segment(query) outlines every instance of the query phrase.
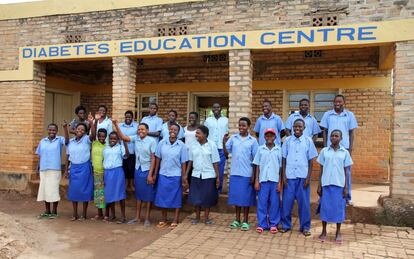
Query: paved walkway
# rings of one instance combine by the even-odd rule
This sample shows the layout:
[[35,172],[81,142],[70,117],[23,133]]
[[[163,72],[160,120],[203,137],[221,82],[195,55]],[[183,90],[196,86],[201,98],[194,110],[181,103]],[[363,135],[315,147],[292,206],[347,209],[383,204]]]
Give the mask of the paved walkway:
[[[128,256],[127,259],[140,258],[414,258],[414,230],[410,228],[403,228],[362,224],[343,224],[342,229],[344,242],[341,246],[332,242],[335,231],[334,225],[330,225],[328,232],[329,241],[322,243],[316,239],[322,229],[320,221],[312,221],[312,236],[306,238],[297,231],[299,223],[295,221],[294,231],[283,234],[279,233],[274,235],[267,232],[258,235],[253,229],[247,232],[229,229],[228,224],[233,220],[233,215],[213,213],[212,218],[216,223],[210,226],[200,224],[195,226],[190,224],[190,218],[186,218],[178,227],[146,247]],[[256,219],[253,215],[252,220]]]

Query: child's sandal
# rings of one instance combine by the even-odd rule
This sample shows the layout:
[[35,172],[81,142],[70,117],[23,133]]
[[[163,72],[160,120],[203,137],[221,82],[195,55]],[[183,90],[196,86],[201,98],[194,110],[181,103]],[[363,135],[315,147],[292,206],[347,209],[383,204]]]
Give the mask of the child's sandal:
[[105,216],[102,221],[105,223],[109,223],[110,221],[109,217],[107,216]]
[[178,223],[171,223],[169,228],[171,229],[175,229],[178,225]]
[[235,220],[230,224],[230,228],[233,229],[238,229],[241,225],[239,221]]
[[271,234],[275,234],[279,232],[277,227],[274,226],[270,228],[270,232]]
[[161,221],[157,224],[157,228],[162,228],[166,227],[168,223],[163,221]]
[[285,233],[289,231],[289,229],[286,229],[283,228],[279,229],[280,234],[281,233]]
[[260,234],[263,233],[264,229],[261,227],[257,227],[256,230],[256,232]]
[[70,221],[72,221],[73,222],[78,220],[78,217],[74,216],[72,217],[71,217]]
[[49,218],[50,214],[49,214],[45,212],[46,213],[42,213],[36,217],[39,219],[42,219]]
[[306,237],[311,236],[311,232],[309,230],[305,230],[301,233]]
[[244,231],[249,231],[250,229],[250,224],[246,223],[248,222],[243,222],[241,226],[241,230]]

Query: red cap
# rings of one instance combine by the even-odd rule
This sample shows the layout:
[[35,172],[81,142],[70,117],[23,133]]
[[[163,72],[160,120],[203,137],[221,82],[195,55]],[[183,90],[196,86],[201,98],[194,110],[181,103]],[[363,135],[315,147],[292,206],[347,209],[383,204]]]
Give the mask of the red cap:
[[266,130],[265,128],[264,134],[266,135],[268,133],[274,133],[272,134],[276,135],[276,133],[274,129],[272,128],[267,128]]

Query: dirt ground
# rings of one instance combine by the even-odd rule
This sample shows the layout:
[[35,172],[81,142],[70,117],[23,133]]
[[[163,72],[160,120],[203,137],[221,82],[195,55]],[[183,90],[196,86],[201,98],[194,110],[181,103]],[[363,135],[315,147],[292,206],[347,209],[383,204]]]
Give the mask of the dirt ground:
[[[37,215],[44,211],[44,203],[36,202],[34,197],[21,195],[13,192],[0,192],[0,258],[107,258],[122,258],[148,245],[171,230],[167,229],[156,229],[155,224],[160,220],[160,211],[153,211],[151,227],[144,227],[142,223],[135,225],[121,225],[114,223],[104,223],[100,221],[87,220],[83,222],[78,221],[70,222],[72,204],[67,201],[60,202],[58,210],[59,218],[55,219],[37,219]],[[134,200],[130,199],[127,203],[127,219],[134,216]],[[96,213],[95,209],[91,203],[87,214],[91,219]],[[119,210],[117,206],[117,215],[119,216]],[[187,216],[182,213],[181,218]]]

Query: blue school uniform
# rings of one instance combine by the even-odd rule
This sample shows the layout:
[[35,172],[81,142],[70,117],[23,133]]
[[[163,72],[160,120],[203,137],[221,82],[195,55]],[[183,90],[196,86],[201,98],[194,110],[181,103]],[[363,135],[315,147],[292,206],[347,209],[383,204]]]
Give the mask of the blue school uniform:
[[138,135],[130,136],[131,142],[134,146],[136,160],[135,167],[134,181],[135,185],[135,198],[142,201],[147,202],[153,202],[155,198],[155,189],[153,185],[147,183],[147,179],[149,171],[151,164],[151,154],[155,154],[156,148],[156,141],[152,138],[148,136],[142,139]]
[[37,148],[35,153],[40,156],[40,167],[39,171],[56,170],[61,170],[61,160],[62,148],[65,143],[65,138],[61,136],[57,136],[51,140],[47,137],[43,138],[40,142]]
[[[342,139],[340,143],[343,146],[347,149],[349,149],[350,142],[349,135],[349,131],[358,128],[358,124],[355,115],[349,110],[345,109],[339,114],[336,113],[334,109],[325,112],[321,120],[320,126],[328,130],[327,139],[327,146],[329,147],[331,144],[330,139],[330,135],[332,131],[336,129],[341,130],[342,134]],[[352,198],[351,192],[352,188],[351,173],[350,167],[347,169],[348,179],[348,194],[346,198],[349,202]]]
[[273,128],[277,132],[275,142],[276,144],[281,145],[281,141],[280,132],[285,129],[285,127],[281,117],[273,113],[272,112],[271,117],[267,118],[263,115],[260,116],[257,120],[254,129],[255,133],[259,133],[259,145],[263,145],[265,144],[264,131],[269,128]]
[[220,159],[218,166],[219,166],[220,183],[219,192],[223,191],[222,190],[223,181],[224,177],[224,172],[226,161],[226,157],[223,150],[223,139],[224,135],[228,133],[229,130],[228,125],[228,118],[222,116],[217,119],[213,116],[212,116],[208,118],[207,118],[204,124],[209,130],[209,134],[208,139],[210,142],[214,142],[217,147]]
[[188,160],[188,155],[187,148],[181,140],[177,140],[172,144],[168,138],[162,140],[157,147],[155,155],[161,160],[157,185],[155,199],[155,205],[162,208],[182,208],[182,164],[185,164]]
[[257,217],[258,222],[257,226],[266,229],[270,229],[271,227],[275,227],[279,224],[281,216],[280,207],[280,194],[277,189],[279,180],[280,168],[282,164],[282,151],[280,145],[275,145],[271,150],[265,145],[261,145],[258,149],[254,159],[253,163],[259,167],[259,176],[260,188],[258,192]]
[[106,203],[110,203],[126,199],[126,187],[124,173],[122,165],[125,154],[125,146],[117,144],[112,147],[106,146],[103,151],[103,155],[104,159],[103,163],[104,169],[104,194]]
[[232,155],[231,161],[230,178],[228,198],[228,204],[231,205],[246,207],[255,206],[256,202],[256,193],[253,185],[251,181],[253,170],[252,162],[257,151],[258,145],[256,138],[252,137],[250,134],[243,138],[240,134],[235,134],[226,142],[226,148]]
[[[160,136],[162,139],[169,138],[169,129],[168,122],[165,122],[162,126],[161,134]],[[181,125],[180,125],[177,123],[179,125],[180,129],[178,134],[177,139],[182,140],[184,137],[184,130]]]
[[215,163],[219,163],[220,157],[215,143],[209,141],[202,145],[197,141],[192,146],[189,152],[189,159],[193,164],[193,168],[188,200],[191,205],[207,208],[215,206],[218,200],[218,190],[216,187],[216,175],[213,164]]
[[[137,123],[134,121],[132,121],[129,125],[124,122],[119,124],[119,127],[121,131],[125,136],[129,136],[130,137],[136,135],[137,135],[138,127],[138,123]],[[131,141],[127,143],[128,149],[130,155],[135,154],[135,152],[134,143]]]
[[283,194],[282,223],[282,227],[285,229],[291,229],[292,225],[291,220],[291,215],[295,199],[297,199],[300,223],[300,231],[309,231],[310,229],[311,218],[310,207],[310,185],[306,188],[302,187],[305,181],[308,173],[308,162],[318,155],[317,151],[312,139],[303,135],[298,138],[294,135],[288,137],[282,147],[282,154],[286,161],[286,167],[285,172],[288,184],[284,188]]
[[344,222],[345,218],[346,201],[343,195],[343,189],[345,185],[345,177],[344,168],[351,166],[353,162],[349,153],[342,145],[336,151],[331,147],[326,147],[322,149],[318,158],[317,162],[323,166],[323,170],[321,179],[322,191],[322,195],[320,199],[320,217],[322,221],[336,223],[340,223]]
[[296,113],[291,114],[288,118],[285,125],[287,130],[291,131],[293,129],[293,125],[296,119],[303,119],[305,122],[305,128],[303,132],[303,135],[311,138],[315,135],[318,135],[321,131],[321,130],[315,117],[308,113],[305,117],[305,118],[298,112],[294,112]]
[[[162,128],[163,120],[159,117],[156,115],[150,116],[150,115],[148,116],[144,116],[146,117],[142,118],[141,123],[145,123],[147,124],[149,128],[149,132],[161,132]],[[150,137],[153,138],[156,142],[157,145],[159,141],[159,137]]]
[[92,168],[90,160],[91,142],[89,136],[85,134],[78,142],[76,138],[72,138],[69,142],[67,146],[67,155],[69,155],[70,167],[69,181],[68,192],[67,196],[68,200],[75,202],[87,202],[93,200],[93,188],[94,184],[93,177]]

